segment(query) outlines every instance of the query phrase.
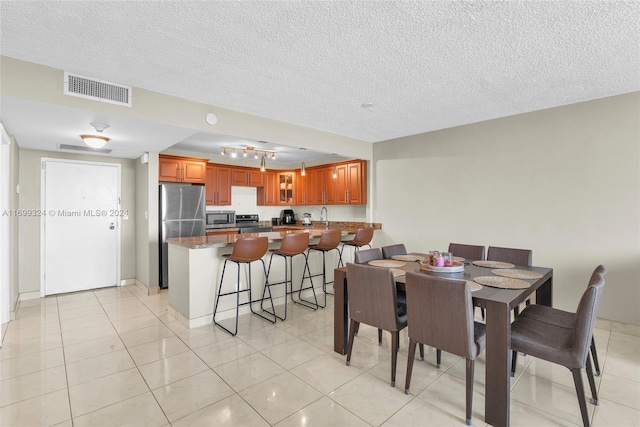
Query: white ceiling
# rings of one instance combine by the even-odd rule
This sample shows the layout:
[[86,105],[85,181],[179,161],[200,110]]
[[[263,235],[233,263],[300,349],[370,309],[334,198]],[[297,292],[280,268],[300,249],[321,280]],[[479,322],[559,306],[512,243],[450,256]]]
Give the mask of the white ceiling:
[[[373,142],[640,90],[640,2],[634,1],[317,1],[1,1],[0,54],[101,79]],[[207,134],[193,135],[186,129],[156,128],[152,138],[140,134],[150,131],[146,123],[112,123],[112,131],[122,131],[123,144],[165,146],[184,141],[177,149],[200,143]],[[46,144],[32,134],[33,122],[22,116],[35,109],[24,101],[2,98],[2,119],[22,144]],[[59,110],[52,122],[42,123],[49,135],[66,132],[74,120],[86,128],[91,112],[74,116],[73,111]],[[361,108],[362,103],[374,103],[372,108]],[[129,158],[117,149],[111,154]]]

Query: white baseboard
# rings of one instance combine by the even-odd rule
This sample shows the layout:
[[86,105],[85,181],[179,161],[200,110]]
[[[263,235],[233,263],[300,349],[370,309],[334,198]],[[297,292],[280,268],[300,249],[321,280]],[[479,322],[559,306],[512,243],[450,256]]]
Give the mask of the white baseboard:
[[136,284],[136,279],[131,278],[129,279],[122,279],[119,286],[123,286],[132,285]]
[[41,298],[40,291],[35,291],[33,292],[28,292],[20,293],[18,298],[18,302],[23,301]]
[[144,284],[140,282],[136,279],[130,279],[133,281],[130,284],[137,286],[141,291],[148,295],[154,295],[159,293],[159,287],[155,287],[151,288],[148,287]]

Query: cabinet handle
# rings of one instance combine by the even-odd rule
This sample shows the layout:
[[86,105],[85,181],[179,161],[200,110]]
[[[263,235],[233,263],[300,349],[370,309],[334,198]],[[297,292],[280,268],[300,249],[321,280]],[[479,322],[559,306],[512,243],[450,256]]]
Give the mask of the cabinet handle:
[[184,181],[184,173],[185,169],[183,168],[181,169],[181,173],[182,177],[181,175],[181,180]]
[[178,165],[176,168],[176,180],[179,181],[180,181],[180,168]]

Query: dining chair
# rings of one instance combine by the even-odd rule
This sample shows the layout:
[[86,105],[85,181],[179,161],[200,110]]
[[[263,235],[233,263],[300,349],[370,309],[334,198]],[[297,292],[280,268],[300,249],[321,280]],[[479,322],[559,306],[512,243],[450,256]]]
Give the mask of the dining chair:
[[[531,304],[524,309],[518,316],[528,318],[541,322],[548,323],[552,325],[567,328],[574,328],[576,319],[576,313],[565,311],[547,306],[535,304]],[[591,356],[595,371],[595,376],[600,376],[600,369],[594,337],[592,334],[590,348]],[[607,272],[605,266],[599,265],[592,274],[588,286],[595,285],[600,279],[605,277]],[[517,352],[513,352],[512,359],[511,376],[515,376]]]
[[576,312],[573,327],[560,326],[540,321],[527,317],[517,317],[511,325],[511,349],[554,363],[564,366],[571,370],[584,426],[589,427],[589,422],[581,370],[586,369],[594,405],[598,406],[598,398],[590,358],[589,350],[595,322],[605,282],[603,274],[594,274],[593,281],[587,288],[581,298]]
[[400,310],[404,311],[405,307],[398,305],[395,279],[390,269],[366,265],[347,263],[347,275],[349,283],[347,291],[350,316],[350,321],[348,347],[346,362],[348,367],[350,364],[356,327],[362,323],[390,332],[392,337],[391,356],[391,386],[395,387],[396,370],[400,331],[407,326],[407,318],[406,311],[402,316]]
[[463,244],[454,243],[450,243],[447,251],[451,253],[455,256],[461,257],[471,261],[481,260],[485,260],[485,247],[483,246]]
[[[489,246],[487,254],[487,261],[495,261],[506,262],[522,266],[532,266],[532,250],[526,249],[519,249]],[[516,317],[519,315],[520,309],[517,305],[513,310]],[[529,297],[524,301],[527,306],[531,303],[531,298]]]
[[370,261],[377,260],[381,260],[384,258],[381,248],[371,248],[373,249],[361,250],[354,253],[354,263],[359,264],[365,264]]
[[[481,261],[485,260],[485,246],[462,244],[454,243],[450,243],[448,249],[449,252],[456,256],[464,258],[465,260],[474,261],[480,260]],[[479,307],[482,320],[485,321],[485,308]]]
[[[468,281],[444,279],[415,273],[406,273],[407,317],[409,344],[405,389],[405,393],[409,394],[416,344],[428,345],[437,348],[437,363],[439,368],[441,350],[466,358],[466,424],[471,426],[475,359],[485,349],[486,335],[485,324],[473,321],[473,302]],[[421,361],[424,354],[421,350]]]
[[[381,248],[374,248],[372,249],[356,251],[354,254],[354,262],[357,264],[366,264],[370,261],[377,260],[381,260],[384,258]],[[382,347],[382,329],[378,329],[378,345]],[[359,331],[359,324],[355,329],[355,335],[357,335]],[[402,299],[406,302],[406,297]]]
[[396,255],[405,255],[408,253],[404,244],[395,244],[393,245],[383,246],[382,249],[383,258],[388,259]]
[[[231,254],[222,255],[225,259],[222,272],[215,303],[213,315],[213,323],[230,334],[236,336],[238,329],[239,309],[240,305],[249,304],[252,313],[272,323],[276,323],[276,317],[269,318],[260,313],[253,310],[252,284],[251,263],[259,260],[262,264],[265,281],[264,286],[269,294],[268,299],[275,314],[275,310],[268,283],[268,276],[265,264],[262,258],[266,253],[268,248],[268,237],[244,237],[238,239],[235,244]],[[235,329],[233,332],[215,320],[219,305],[220,297],[236,295]],[[222,292],[224,277],[228,260],[237,265],[237,280],[233,290],[228,292]],[[247,289],[240,289],[241,279],[241,273],[240,264],[248,264],[248,285]],[[240,293],[249,292],[248,302],[240,303]],[[261,305],[265,298],[264,292]]]
[[361,228],[357,230],[356,234],[352,240],[341,242],[343,243],[339,251],[339,267],[343,265],[342,255],[344,250],[346,246],[350,246],[354,248],[354,252],[356,252],[363,246],[369,246],[371,249],[371,242],[373,238],[374,234],[374,228]]

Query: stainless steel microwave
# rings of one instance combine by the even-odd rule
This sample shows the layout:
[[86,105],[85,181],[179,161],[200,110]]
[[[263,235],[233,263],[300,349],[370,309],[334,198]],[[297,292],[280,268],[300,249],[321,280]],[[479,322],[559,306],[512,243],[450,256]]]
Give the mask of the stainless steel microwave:
[[229,210],[211,210],[207,208],[206,213],[206,228],[224,228],[235,227],[236,217],[235,211]]

